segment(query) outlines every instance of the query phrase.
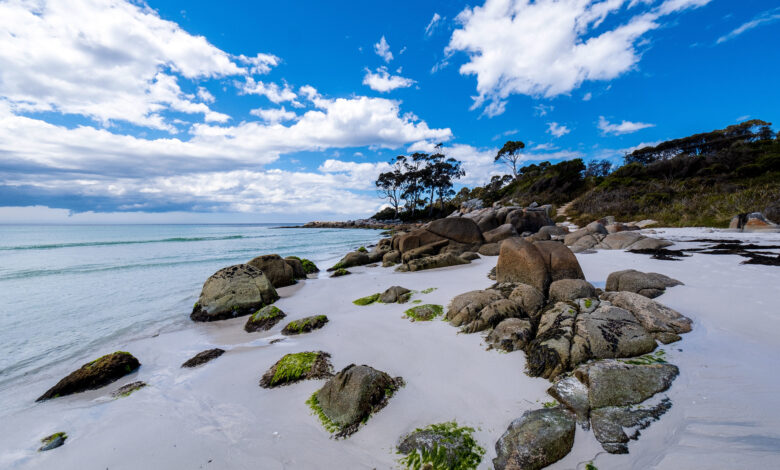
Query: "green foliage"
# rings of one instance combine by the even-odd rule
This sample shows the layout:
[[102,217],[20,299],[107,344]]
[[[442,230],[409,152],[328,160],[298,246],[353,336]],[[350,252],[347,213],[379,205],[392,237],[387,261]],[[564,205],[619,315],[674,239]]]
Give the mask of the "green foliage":
[[[116,351],[116,352],[102,356],[88,363],[86,367],[91,368],[96,364],[99,362],[101,362],[114,355],[122,354],[123,355],[132,355],[128,352],[124,351]],[[126,369],[129,369],[129,366],[126,366]],[[128,370],[129,373],[132,370]]]
[[435,424],[422,428],[418,428],[413,432],[430,432],[442,437],[439,442],[448,444],[457,445],[453,450],[436,442],[431,448],[416,449],[400,459],[399,464],[404,468],[411,470],[419,470],[426,466],[431,470],[469,470],[476,469],[480,463],[485,453],[485,449],[480,446],[472,436],[474,429],[470,427],[460,427],[454,422]]
[[411,308],[405,311],[405,315],[409,318],[415,321],[429,321],[443,314],[443,306],[434,304],[426,304]]
[[422,300],[421,299],[417,299],[412,301],[413,304],[418,304],[422,303]]
[[620,361],[627,364],[638,365],[648,365],[653,364],[666,363],[665,356],[665,351],[659,348],[656,352],[630,359],[621,359]]
[[353,301],[353,304],[360,306],[365,306],[373,303],[378,302],[381,295],[380,293],[376,293],[362,298],[357,299]]
[[584,302],[586,308],[590,308],[592,305],[592,300],[590,298],[586,298]]
[[270,386],[297,380],[304,374],[310,371],[312,367],[320,355],[315,352],[300,352],[302,353],[286,354],[276,365],[276,369],[273,377],[270,382]]
[[306,402],[306,403],[310,408],[315,416],[317,416],[319,420],[325,429],[330,433],[334,433],[340,430],[340,426],[328,418],[322,410],[317,397],[317,392],[315,391]]

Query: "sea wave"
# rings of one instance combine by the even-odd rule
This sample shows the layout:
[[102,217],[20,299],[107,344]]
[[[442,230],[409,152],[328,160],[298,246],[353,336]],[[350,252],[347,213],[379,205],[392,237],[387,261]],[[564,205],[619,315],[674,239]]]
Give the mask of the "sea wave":
[[242,235],[230,235],[226,236],[202,237],[177,237],[160,239],[140,240],[95,241],[91,242],[82,242],[32,245],[25,245],[4,247],[0,247],[0,251],[29,250],[46,250],[63,248],[82,247],[108,246],[159,243],[175,243],[190,242],[211,241],[240,239],[259,238],[263,238],[262,236],[254,237]]

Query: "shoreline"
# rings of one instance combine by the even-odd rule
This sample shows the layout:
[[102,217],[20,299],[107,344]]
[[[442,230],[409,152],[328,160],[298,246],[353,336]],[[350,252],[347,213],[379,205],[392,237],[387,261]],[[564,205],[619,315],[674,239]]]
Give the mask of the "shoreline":
[[[478,429],[474,437],[488,451],[479,468],[487,468],[495,454],[493,445],[512,419],[548,400],[549,381],[525,375],[525,353],[486,351],[482,334],[458,334],[458,329],[441,320],[413,323],[401,317],[408,306],[393,304],[354,306],[351,301],[397,284],[416,290],[437,287],[431,294],[417,294],[412,298],[446,306],[455,295],[494,284],[486,276],[498,258],[486,255],[467,265],[410,273],[362,266],[350,268],[354,275],[330,279],[323,270],[318,277],[278,290],[283,299],[274,304],[289,314],[286,321],[324,312],[332,320],[323,329],[275,343],[284,321],[268,332],[244,333],[241,318],[212,323],[192,323],[181,329],[130,341],[117,341],[116,349],[131,350],[143,364],[140,370],[107,387],[28,407],[11,415],[7,428],[20,431],[5,438],[0,467],[25,468],[78,468],[87,457],[99,468],[134,468],[143,467],[192,468],[210,461],[221,467],[313,468],[325,460],[341,467],[390,468],[395,461],[394,446],[401,435],[428,424],[453,420]],[[669,412],[642,432],[639,442],[630,442],[630,455],[606,455],[591,434],[578,428],[572,453],[548,468],[582,468],[591,459],[599,469],[624,468],[751,467],[770,467],[780,451],[775,445],[780,417],[776,392],[780,383],[769,371],[780,349],[773,337],[780,325],[780,317],[770,310],[780,303],[780,295],[765,286],[780,284],[780,273],[772,266],[740,265],[740,256],[695,254],[680,261],[663,261],[621,250],[576,254],[588,281],[601,288],[609,272],[630,268],[667,274],[686,283],[669,289],[657,300],[693,319],[695,328],[679,342],[662,347],[682,373],[667,393],[674,404]],[[325,381],[306,381],[279,389],[265,390],[257,386],[260,375],[284,353],[319,349],[331,353],[336,371],[350,363],[367,364],[405,379],[407,386],[349,440],[331,440],[303,402]],[[693,243],[680,240],[710,237],[777,241],[775,234],[735,234],[718,230],[662,228],[655,231],[675,242],[674,249]],[[81,363],[77,360],[55,365],[43,377],[20,388],[17,392],[31,398]],[[179,369],[180,363],[200,350],[218,346],[228,351],[214,362],[190,371]],[[70,434],[67,444],[53,452],[34,453],[35,440],[62,428]],[[106,399],[112,389],[140,379],[150,385],[125,399]]]

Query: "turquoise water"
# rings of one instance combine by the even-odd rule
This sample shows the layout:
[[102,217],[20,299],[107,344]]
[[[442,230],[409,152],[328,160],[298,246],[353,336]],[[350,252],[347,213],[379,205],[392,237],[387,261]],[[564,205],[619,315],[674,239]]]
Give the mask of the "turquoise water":
[[376,241],[379,237],[379,231],[354,229],[282,229],[269,225],[116,225],[94,226],[0,225],[0,387],[0,391],[10,392],[16,382],[51,363],[90,351],[100,351],[101,345],[119,338],[139,336],[150,332],[184,327],[190,323],[189,314],[204,281],[222,267],[248,261],[258,255],[276,253],[282,256],[294,255],[311,259],[322,269],[348,251]]

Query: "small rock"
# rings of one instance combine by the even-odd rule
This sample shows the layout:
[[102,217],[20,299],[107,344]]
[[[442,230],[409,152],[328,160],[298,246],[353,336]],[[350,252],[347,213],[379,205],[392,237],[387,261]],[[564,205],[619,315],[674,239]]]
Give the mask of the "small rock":
[[321,328],[329,321],[326,315],[314,315],[290,322],[283,328],[281,333],[285,335],[296,335],[313,331]]
[[563,458],[570,452],[573,445],[575,432],[575,420],[572,414],[559,408],[546,408],[526,412],[519,418],[513,421],[495,445],[497,457],[493,461],[494,470],[536,470],[541,469]]
[[180,367],[187,368],[192,368],[206,363],[221,356],[225,351],[219,348],[215,348],[209,350],[203,351],[197,354],[183,363]]
[[142,381],[137,381],[125,385],[112,392],[111,396],[114,398],[119,398],[128,396],[134,392],[148,385]]
[[405,295],[411,292],[409,289],[399,286],[392,286],[383,292],[378,300],[383,303],[402,303],[409,298]]
[[285,355],[270,368],[262,377],[260,381],[260,386],[264,388],[272,388],[286,385],[304,380],[313,379],[329,378],[333,376],[333,368],[329,360],[331,354],[321,351],[304,352]]
[[554,282],[550,285],[549,294],[549,298],[551,302],[566,301],[572,301],[583,298],[594,298],[596,294],[595,288],[589,283],[583,279],[562,279]]
[[265,307],[264,307],[252,315],[247,321],[244,327],[245,331],[249,332],[262,331],[268,330],[278,323],[283,318],[287,316],[282,310],[275,306],[270,305]]
[[141,366],[140,362],[128,352],[119,351],[99,358],[84,365],[61,380],[35,401],[40,401],[90,390],[97,389],[114,382],[122,377],[135,371]]
[[54,449],[63,445],[68,437],[65,432],[58,432],[51,435],[41,439],[42,446],[37,451],[46,451]]
[[499,323],[491,332],[486,339],[487,343],[498,349],[508,352],[519,350],[523,350],[532,338],[532,326],[529,320],[517,318],[507,318]]
[[[671,408],[671,401],[665,398],[657,405],[650,408],[616,407],[605,407],[593,410],[591,414],[591,423],[596,438],[607,452],[615,454],[628,454],[628,444],[630,438],[634,440],[638,438],[640,430],[647,428],[651,423],[657,420],[667,411]],[[631,428],[631,435],[626,434],[624,428]]]

